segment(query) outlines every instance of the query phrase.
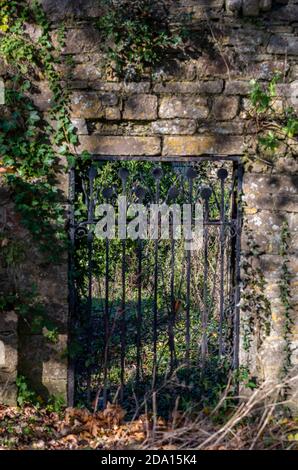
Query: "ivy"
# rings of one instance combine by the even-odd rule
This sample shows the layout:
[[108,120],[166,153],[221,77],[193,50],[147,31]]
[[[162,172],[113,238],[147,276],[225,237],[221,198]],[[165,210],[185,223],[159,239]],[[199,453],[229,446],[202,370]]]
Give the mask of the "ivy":
[[279,285],[281,302],[284,308],[284,323],[283,327],[284,331],[284,339],[285,343],[284,350],[283,377],[286,377],[292,366],[292,353],[291,349],[292,337],[292,330],[294,325],[294,321],[292,317],[292,313],[293,309],[291,297],[291,274],[289,270],[289,257],[288,255],[291,238],[291,234],[289,228],[288,223],[284,221],[281,232],[280,255],[283,260],[281,268],[281,273]]
[[127,80],[139,78],[143,75],[147,68],[158,65],[165,57],[169,52],[176,49],[182,45],[182,35],[178,32],[173,32],[170,27],[166,6],[164,1],[158,2],[158,5],[151,0],[103,0],[102,2],[107,8],[107,12],[97,20],[96,25],[102,34],[104,50],[117,75]]
[[271,326],[271,310],[270,303],[265,293],[266,282],[262,270],[255,264],[260,255],[260,250],[258,245],[255,241],[252,231],[246,227],[247,241],[247,253],[245,258],[243,258],[242,265],[243,274],[242,277],[242,285],[241,308],[245,315],[243,322],[243,347],[246,352],[250,351],[252,341],[255,339],[258,350],[263,343],[264,339],[270,334]]
[[[73,165],[77,160],[75,150],[77,137],[69,116],[69,95],[62,83],[62,77],[57,68],[60,62],[59,53],[52,43],[49,24],[42,8],[36,1],[29,5],[23,1],[19,2],[0,0],[1,11],[0,20],[0,57],[7,65],[7,73],[5,77],[5,104],[0,120],[0,147],[2,174],[4,174],[4,182],[13,198],[16,211],[20,216],[21,223],[30,232],[32,241],[39,250],[45,263],[59,263],[66,248],[67,236],[65,230],[64,200],[61,193],[57,188],[57,175],[66,169],[61,166],[61,157]],[[42,333],[49,341],[56,342],[58,333],[57,327],[48,318],[43,300],[33,285],[27,291],[14,282],[3,296],[1,302],[1,310],[15,310],[34,333]],[[35,251],[29,246],[23,247],[23,243],[17,234],[10,233],[6,227],[1,237],[1,243],[4,248],[2,263],[7,264],[8,269],[17,272],[18,267],[24,262],[24,251]],[[47,121],[34,104],[32,98],[38,80],[46,80],[52,93],[51,108]],[[34,24],[40,31],[38,41],[33,41],[27,33],[26,28],[28,24]],[[61,48],[64,40],[64,26],[59,29],[59,43]]]
[[[286,107],[282,113],[276,113],[274,106],[277,99],[277,85],[281,80],[281,76],[277,72],[266,86],[255,80],[250,81],[251,89],[249,98],[252,106],[251,115],[255,123],[257,139],[259,146],[258,150],[260,155],[265,152],[272,156],[274,160],[276,150],[280,147],[281,143],[285,143],[287,147],[287,153],[291,152],[292,145],[296,143],[295,137],[298,135],[298,119],[297,115],[292,107]],[[267,161],[266,163],[271,163]]]

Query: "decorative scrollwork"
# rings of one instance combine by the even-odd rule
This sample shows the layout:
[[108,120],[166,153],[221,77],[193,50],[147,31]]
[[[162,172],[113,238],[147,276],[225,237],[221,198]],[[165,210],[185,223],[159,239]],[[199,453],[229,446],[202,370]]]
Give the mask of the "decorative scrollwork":
[[75,229],[75,236],[77,239],[81,239],[88,236],[88,229],[86,225],[79,224]]

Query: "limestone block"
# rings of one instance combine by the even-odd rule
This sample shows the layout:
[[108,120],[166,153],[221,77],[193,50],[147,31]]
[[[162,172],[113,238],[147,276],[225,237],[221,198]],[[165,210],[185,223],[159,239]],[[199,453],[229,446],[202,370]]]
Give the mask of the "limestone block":
[[40,4],[41,3],[50,20],[53,21],[64,20],[67,18],[78,17],[76,18],[85,17],[94,17],[98,16],[102,11],[102,7],[100,2],[94,2],[94,0],[59,0],[59,2],[56,0],[41,0]]
[[270,11],[270,10],[272,6],[272,0],[260,0],[259,2],[259,6],[262,11]]
[[258,16],[260,10],[259,1],[260,0],[243,0],[242,5],[242,11],[244,16]]
[[218,80],[195,81],[189,82],[171,82],[159,83],[155,85],[153,89],[155,93],[164,94],[168,94],[172,93],[175,94],[179,93],[184,94],[215,94],[220,93],[223,89],[223,80],[218,79]]
[[181,119],[177,118],[172,120],[158,120],[152,123],[151,128],[153,133],[160,134],[170,134],[191,135],[196,132],[197,125],[195,120],[187,119]]
[[188,138],[177,136],[166,136],[164,139],[163,155],[179,155],[183,156],[208,154],[209,155],[215,155],[219,154],[226,155],[234,155],[241,154],[244,149],[244,141],[242,137],[215,135],[203,135],[199,136],[189,136]]
[[160,107],[159,112],[159,117],[163,119],[166,118],[189,118],[193,119],[197,118],[202,119],[208,117],[209,111],[207,99],[199,97],[175,96],[171,96],[169,97],[165,97],[161,99]]
[[15,382],[17,374],[18,356],[18,348],[17,325],[18,321],[17,316],[14,312],[2,312],[0,316],[0,403],[11,405],[15,405],[16,401],[16,387]]
[[283,54],[294,55],[298,55],[298,40],[297,36],[292,35],[286,36],[287,35],[279,36],[276,35],[272,36],[269,42],[267,50],[269,54],[278,54],[285,55]]
[[89,151],[91,154],[104,155],[158,155],[161,151],[161,143],[159,137],[139,137],[125,136],[121,137],[93,135],[89,137],[83,135],[80,139],[80,145],[77,152]]
[[240,12],[242,7],[243,0],[226,0],[226,5],[227,11],[232,12]]
[[155,95],[145,94],[135,94],[128,97],[124,104],[123,118],[129,120],[153,120],[157,118],[157,98]]
[[219,96],[221,97],[216,97],[214,100],[212,111],[215,119],[220,120],[227,120],[232,119],[237,115],[239,107],[239,99],[236,97]]
[[231,80],[226,82],[225,90],[224,91],[226,95],[241,95],[245,96],[249,94],[250,90],[250,85],[248,81],[236,80]]
[[76,91],[72,93],[71,104],[72,118],[88,119],[92,119],[101,118],[105,116],[105,108],[117,105],[118,101],[118,97],[112,93],[104,93],[104,94],[93,92],[78,92]]

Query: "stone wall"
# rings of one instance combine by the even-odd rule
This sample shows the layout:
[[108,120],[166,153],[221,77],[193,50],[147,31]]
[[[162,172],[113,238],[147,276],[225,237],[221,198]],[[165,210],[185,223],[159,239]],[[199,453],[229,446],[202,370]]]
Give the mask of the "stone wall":
[[[98,31],[92,26],[92,19],[100,15],[100,8],[95,1],[62,1],[42,0],[44,7],[53,23],[53,40],[57,37],[56,26],[62,18],[66,26],[66,41],[61,68],[67,86],[71,91],[72,118],[80,138],[79,152],[86,150],[97,155],[146,155],[150,156],[235,155],[254,154],[256,141],[249,114],[249,82],[252,78],[267,83],[276,71],[281,72],[285,83],[278,88],[279,96],[275,106],[281,107],[292,98],[298,79],[298,1],[280,2],[269,1],[189,0],[169,1],[172,23],[181,22],[182,14],[191,13],[187,27],[193,32],[207,31],[208,41],[194,56],[182,59],[178,57],[163,63],[139,82],[125,82],[105,68]],[[249,362],[253,372],[261,378],[278,378],[283,357],[283,309],[280,302],[279,287],[280,265],[279,244],[282,221],[287,220],[292,233],[290,270],[293,274],[293,301],[296,308],[298,299],[297,265],[297,230],[298,204],[295,152],[286,156],[280,148],[280,156],[273,171],[261,163],[255,163],[251,172],[245,174],[244,184],[245,218],[261,248],[261,255],[258,259],[267,281],[266,289],[271,305],[271,332],[259,352],[251,354],[251,361],[242,353],[243,364]],[[41,355],[42,383],[53,391],[52,384],[65,383],[66,371],[60,360],[47,362],[48,354],[39,337],[29,341],[20,339],[19,356],[25,361],[34,362],[34,351]],[[55,291],[57,271],[53,270],[52,277],[41,280],[54,307],[58,294],[65,321],[66,290]],[[36,104],[46,115],[51,97],[46,84],[39,82],[39,93],[34,96]],[[293,335],[293,362],[297,363],[298,330],[297,325]],[[0,338],[9,350],[10,339],[2,339],[0,322]],[[0,341],[0,368],[3,360],[3,348]],[[245,232],[243,238],[243,257],[246,257]],[[38,372],[25,366],[25,370],[33,375]],[[243,321],[247,312],[241,311]],[[24,347],[30,354],[20,351]],[[15,342],[15,333],[10,336]]]

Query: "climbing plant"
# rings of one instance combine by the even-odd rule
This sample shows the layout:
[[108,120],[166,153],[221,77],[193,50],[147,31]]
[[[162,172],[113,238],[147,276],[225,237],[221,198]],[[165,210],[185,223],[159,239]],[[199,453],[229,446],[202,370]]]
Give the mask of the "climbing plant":
[[246,225],[247,253],[242,262],[242,283],[241,308],[245,315],[243,322],[243,348],[249,354],[252,342],[255,340],[257,349],[260,348],[265,338],[270,334],[271,326],[271,312],[270,303],[266,295],[265,290],[266,283],[263,272],[257,264],[260,254],[260,249],[254,238],[253,233]]
[[288,156],[292,153],[293,147],[296,143],[296,137],[298,133],[298,119],[297,114],[292,106],[283,103],[281,110],[277,108],[279,107],[277,88],[278,84],[281,83],[281,75],[276,73],[267,85],[265,85],[255,79],[250,82],[251,88],[249,97],[251,106],[250,111],[250,116],[252,120],[250,126],[255,129],[257,148],[257,153],[256,158],[260,159],[270,165],[274,162],[278,149],[282,143],[286,146],[285,152]]
[[292,352],[291,348],[292,338],[292,331],[294,323],[292,316],[293,309],[291,291],[291,274],[289,270],[289,249],[291,238],[288,222],[285,221],[282,226],[281,232],[280,255],[282,257],[281,274],[279,283],[280,297],[284,310],[283,334],[285,343],[284,348],[283,377],[286,377],[292,366]]
[[[67,167],[64,162],[74,166],[76,159],[75,147],[78,140],[69,116],[69,95],[62,83],[62,77],[58,69],[60,57],[52,42],[49,23],[40,5],[36,2],[30,3],[1,0],[0,31],[0,59],[6,64],[5,87],[5,105],[0,120],[0,150],[1,160],[0,164],[3,181],[14,200],[15,210],[20,216],[20,221],[29,232],[32,240],[43,256],[44,263],[59,262],[67,241],[65,229],[64,203],[62,193],[57,189],[56,180],[57,174]],[[42,330],[47,338],[56,341],[57,329],[48,318],[34,286],[26,291],[12,282],[10,291],[3,294],[2,309],[12,308],[24,318],[30,316],[30,326],[33,331]],[[50,108],[47,118],[35,107],[33,97],[39,80],[47,81],[51,94]],[[6,227],[1,235],[2,244],[5,248],[3,257],[17,248],[33,250],[28,243],[25,248],[20,246],[25,244]],[[39,30],[38,39],[33,41],[26,30],[31,23]],[[59,45],[63,46],[63,28],[59,29]],[[16,259],[13,266],[17,266],[18,262]],[[7,261],[3,259],[4,266]]]
[[106,12],[97,20],[96,25],[102,34],[103,42],[103,48],[106,53],[108,60],[108,64],[113,68],[117,75],[128,80],[139,78],[145,72],[146,68],[154,66],[165,60],[165,56],[173,50],[177,50],[183,44],[181,31],[173,31],[170,26],[168,12],[164,1],[156,3],[151,0],[102,0],[102,4],[106,7]]

